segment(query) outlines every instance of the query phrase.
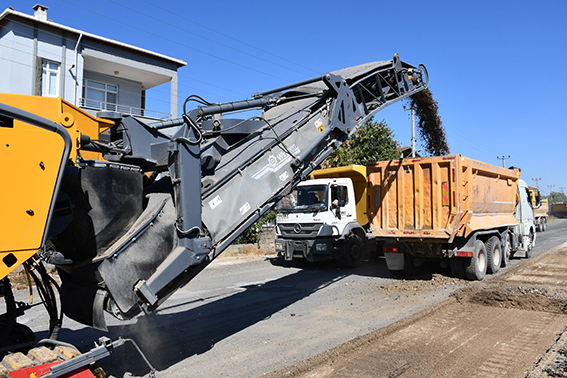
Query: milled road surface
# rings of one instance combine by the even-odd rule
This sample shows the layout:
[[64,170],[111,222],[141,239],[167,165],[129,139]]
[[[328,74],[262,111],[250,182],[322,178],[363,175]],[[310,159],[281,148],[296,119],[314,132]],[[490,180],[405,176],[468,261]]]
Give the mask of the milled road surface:
[[[567,243],[488,282],[473,283],[456,292],[452,298],[434,307],[297,364],[272,373],[268,377],[490,377],[525,377],[528,370],[553,346],[567,328],[567,294],[564,289],[567,284]],[[530,377],[566,376],[564,369],[560,375],[549,375],[549,366],[554,367],[554,359],[547,359],[551,361],[544,368],[532,369]],[[565,345],[564,341],[559,344],[559,349]]]
[[[534,276],[541,280],[563,261],[561,256],[549,263],[544,261],[540,268],[525,259],[514,259],[508,269],[479,283],[458,280],[441,271],[426,273],[414,279],[393,278],[382,259],[353,270],[342,269],[334,264],[308,265],[300,268],[285,266],[276,258],[244,260],[222,259],[214,262],[190,283],[175,294],[155,313],[123,322],[107,317],[109,333],[99,332],[66,319],[60,339],[76,344],[84,351],[92,348],[92,341],[103,335],[113,338],[130,337],[136,340],[158,372],[158,377],[257,377],[267,374],[272,377],[287,376],[420,376],[472,376],[487,371],[503,376],[495,365],[511,366],[518,370],[504,370],[510,376],[523,376],[553,342],[567,322],[564,313],[545,309],[560,307],[562,289],[553,291],[548,281],[537,287],[531,284]],[[113,376],[147,376],[148,370],[130,347],[122,347],[100,363]],[[550,224],[547,231],[539,234],[533,254],[537,256],[567,241],[567,220],[558,220]],[[44,312],[38,306],[19,320],[44,336],[47,326]],[[532,310],[501,298],[525,297],[530,292]],[[480,304],[478,293],[490,293],[495,302]],[[524,366],[507,360],[509,355],[521,355]],[[543,291],[550,301],[546,302],[529,290]],[[357,350],[361,352],[350,361],[340,359]],[[525,266],[536,270],[523,277],[520,269]],[[26,300],[26,292],[18,292],[18,299]],[[554,279],[564,286],[556,270]],[[465,289],[454,297],[449,297],[458,289]],[[395,348],[404,345],[411,346],[403,350]],[[459,328],[467,323],[470,328]]]

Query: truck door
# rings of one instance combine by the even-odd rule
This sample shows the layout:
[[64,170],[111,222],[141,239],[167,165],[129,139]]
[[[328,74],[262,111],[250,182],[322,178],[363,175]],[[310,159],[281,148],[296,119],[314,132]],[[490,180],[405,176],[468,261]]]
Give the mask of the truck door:
[[356,211],[353,188],[352,187],[341,183],[342,184],[332,184],[329,192],[330,197],[331,209],[335,216],[338,224],[343,225],[339,227],[341,232],[345,225],[350,222],[356,221]]

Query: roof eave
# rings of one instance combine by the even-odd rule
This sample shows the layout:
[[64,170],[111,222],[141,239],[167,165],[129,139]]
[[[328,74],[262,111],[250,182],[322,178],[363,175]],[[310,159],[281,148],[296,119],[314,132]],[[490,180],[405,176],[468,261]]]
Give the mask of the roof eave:
[[148,55],[177,64],[178,68],[188,65],[185,61],[171,57],[138,47],[103,37],[59,24],[49,20],[42,20],[30,15],[16,11],[10,7],[4,10],[0,16],[0,23],[4,19],[11,15],[22,18],[66,31],[67,32],[73,33],[102,42],[131,50],[143,54]]

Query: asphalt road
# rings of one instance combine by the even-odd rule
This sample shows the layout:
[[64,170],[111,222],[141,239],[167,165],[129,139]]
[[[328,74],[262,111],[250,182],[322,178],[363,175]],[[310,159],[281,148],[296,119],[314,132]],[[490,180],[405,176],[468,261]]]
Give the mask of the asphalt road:
[[[66,319],[60,339],[74,344],[84,351],[91,349],[93,341],[104,335],[111,338],[128,337],[135,340],[158,371],[157,377],[256,377],[289,365],[385,326],[444,300],[455,290],[469,283],[456,279],[439,270],[423,274],[417,279],[399,279],[391,276],[382,258],[356,269],[343,269],[334,264],[321,264],[298,267],[284,266],[277,258],[260,258],[248,260],[221,259],[213,263],[184,288],[175,293],[162,307],[152,314],[121,322],[108,316],[109,333],[100,332]],[[102,367],[114,377],[147,376],[149,370],[129,345],[117,350],[109,357],[101,361]],[[533,256],[539,255],[550,249],[567,241],[567,220],[560,220],[550,223],[547,231],[538,234]],[[19,320],[40,333],[39,337],[45,336],[47,327],[46,316],[39,305]],[[511,266],[521,265],[524,259],[513,259]],[[26,292],[19,292],[17,296],[26,299]]]

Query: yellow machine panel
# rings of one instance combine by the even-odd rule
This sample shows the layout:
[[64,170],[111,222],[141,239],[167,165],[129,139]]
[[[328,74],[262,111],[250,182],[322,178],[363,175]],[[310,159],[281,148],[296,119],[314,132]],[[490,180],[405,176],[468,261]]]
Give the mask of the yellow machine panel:
[[[69,103],[61,98],[9,94],[5,93],[0,93],[0,102],[40,116],[47,119],[64,126],[69,133],[72,139],[76,141],[81,134],[90,136],[93,139],[98,139],[99,134],[113,126],[113,122],[108,120],[94,117]],[[82,151],[81,154],[84,159],[102,160],[101,154],[96,152]],[[70,159],[76,161],[77,149],[72,149]],[[33,129],[35,127],[28,125],[22,125],[23,128]]]
[[[0,239],[0,279],[35,254],[44,242],[50,211],[53,204],[54,193],[63,164],[67,162],[70,145],[65,140],[68,136],[36,126],[21,122],[16,120],[11,124],[0,126],[0,162],[4,179],[4,183],[0,190],[0,208],[2,212],[0,219],[0,229],[2,233]],[[65,133],[62,127],[59,133]]]

